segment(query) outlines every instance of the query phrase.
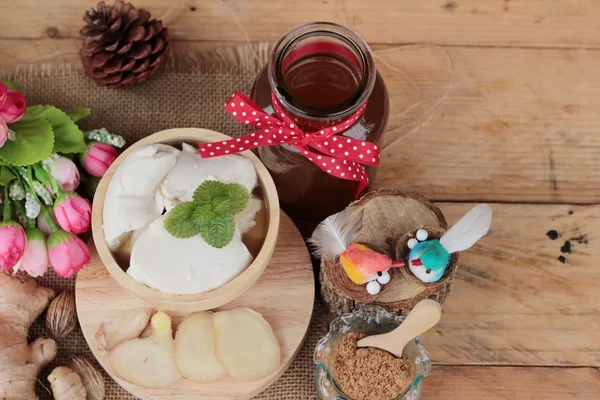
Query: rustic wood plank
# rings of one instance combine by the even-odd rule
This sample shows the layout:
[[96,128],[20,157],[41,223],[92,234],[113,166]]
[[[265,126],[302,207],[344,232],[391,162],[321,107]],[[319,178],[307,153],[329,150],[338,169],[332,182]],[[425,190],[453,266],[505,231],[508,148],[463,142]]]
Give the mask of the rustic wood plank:
[[385,139],[386,143],[377,183],[379,187],[395,186],[420,192],[436,200],[531,202],[545,202],[593,203],[600,201],[600,166],[598,162],[600,111],[600,92],[593,83],[600,57],[600,52],[557,49],[447,48],[426,45],[398,47],[377,51],[378,68],[384,76],[390,92],[391,111]]
[[[378,67],[385,78],[391,98],[391,111],[385,140],[386,145],[376,187],[398,187],[420,192],[435,200],[532,202],[551,203],[594,203],[600,201],[600,165],[597,158],[600,141],[597,128],[600,124],[600,93],[595,85],[600,52],[559,49],[450,48],[428,45],[414,46],[375,46]],[[0,40],[0,65],[12,65],[30,62],[78,62],[79,39],[57,40],[47,39],[42,41],[28,40]],[[178,42],[174,43],[174,51],[200,51],[234,44],[230,42]]]
[[[597,244],[600,230],[600,206],[491,204],[494,215],[490,232],[473,248],[461,254],[460,265],[448,300],[444,303],[442,320],[434,329],[423,335],[422,341],[435,363],[454,364],[534,365],[547,366],[600,366],[600,343],[597,338],[600,327],[600,293],[597,286],[600,281],[600,248]],[[442,203],[441,208],[451,226],[473,205]],[[559,237],[554,241],[547,236],[547,232],[555,229]],[[557,259],[564,256],[564,263]]]
[[535,400],[541,399],[548,400],[592,400],[600,398],[600,374],[597,369],[587,368],[544,368],[522,367],[480,367],[434,366],[430,377],[424,380],[422,400],[498,400],[502,399]]
[[[78,38],[54,39],[45,38],[32,40],[22,39],[0,39],[0,67],[12,67],[25,64],[42,63],[56,64],[63,63],[80,63],[78,53],[81,47],[82,40]],[[211,42],[189,41],[173,41],[172,46],[173,52],[198,52],[215,49],[221,47],[229,47],[239,45],[239,43],[231,42]]]
[[[540,0],[513,1],[505,0],[480,1],[476,0],[382,0],[367,2],[360,0],[288,0],[284,1],[242,0],[179,1],[167,2],[160,0],[136,0],[135,6],[147,8],[155,18],[163,19],[176,39],[216,41],[243,41],[247,38],[254,41],[274,40],[293,27],[316,20],[328,20],[346,25],[361,33],[368,41],[382,43],[430,43],[456,45],[482,45],[568,47],[598,47],[600,38],[597,34],[597,21],[600,15],[600,3],[592,1],[574,3],[570,0],[558,0],[551,2]],[[95,6],[96,0],[59,0],[55,1],[23,0],[18,2],[4,2],[0,15],[1,37],[13,38],[76,37],[82,25],[82,15],[86,8]]]

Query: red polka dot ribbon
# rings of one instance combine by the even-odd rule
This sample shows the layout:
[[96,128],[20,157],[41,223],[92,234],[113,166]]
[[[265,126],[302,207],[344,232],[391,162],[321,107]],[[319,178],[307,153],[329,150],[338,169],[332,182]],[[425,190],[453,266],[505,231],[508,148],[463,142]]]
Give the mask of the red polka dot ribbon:
[[293,120],[284,113],[274,94],[272,94],[272,103],[276,115],[269,115],[242,93],[235,92],[225,106],[226,111],[241,123],[255,126],[259,130],[241,137],[220,142],[198,144],[201,157],[206,158],[234,154],[264,146],[288,144],[293,146],[297,149],[307,158],[325,172],[338,178],[359,182],[356,197],[368,186],[369,180],[364,165],[378,166],[380,157],[380,151],[378,146],[370,142],[338,135],[351,127],[363,115],[366,104],[362,106],[347,119],[336,125],[324,128],[315,132],[305,132],[296,126]]

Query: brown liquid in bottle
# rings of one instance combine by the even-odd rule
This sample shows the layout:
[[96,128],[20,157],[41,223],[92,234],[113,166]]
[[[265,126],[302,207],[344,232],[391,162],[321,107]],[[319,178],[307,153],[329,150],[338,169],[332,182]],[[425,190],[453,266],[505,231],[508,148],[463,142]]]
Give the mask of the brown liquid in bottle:
[[300,59],[288,67],[283,73],[283,78],[288,92],[299,104],[324,113],[326,116],[329,109],[349,101],[356,92],[360,83],[361,76],[348,60],[331,54],[317,54]]
[[[279,146],[259,148],[260,158],[269,170],[277,187],[282,209],[294,220],[304,235],[309,236],[318,223],[327,217],[342,210],[355,199],[358,182],[340,179],[326,173],[291,147]],[[290,117],[296,117],[297,126],[309,132],[339,123],[340,119],[328,119],[327,116],[351,107],[356,101],[361,80],[361,72],[352,61],[333,53],[312,54],[295,60],[282,71],[284,87],[277,89],[287,93],[290,105],[315,119],[298,116],[284,107]],[[375,85],[367,101],[368,105],[362,118],[343,135],[378,143],[382,137],[388,116],[388,102],[387,91],[381,77],[377,74]],[[266,67],[254,83],[251,98],[261,107],[268,110],[271,103],[271,88]],[[366,167],[371,183],[375,177],[375,168]]]

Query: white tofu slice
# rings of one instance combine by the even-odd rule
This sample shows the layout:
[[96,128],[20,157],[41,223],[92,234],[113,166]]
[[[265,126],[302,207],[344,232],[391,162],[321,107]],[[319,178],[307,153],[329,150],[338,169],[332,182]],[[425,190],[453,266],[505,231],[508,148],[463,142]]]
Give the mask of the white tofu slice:
[[249,200],[247,204],[245,209],[234,217],[235,222],[237,227],[243,235],[251,229],[256,226],[255,218],[257,213],[261,210],[262,206],[262,202],[256,195],[252,195]]
[[134,244],[131,258],[130,267],[127,272],[131,277],[141,283],[165,293],[176,294],[193,294],[206,292],[217,288],[225,284],[237,276],[252,262],[253,258],[242,241],[240,233],[237,229],[233,239],[227,246],[221,249],[215,248],[207,244],[199,235],[186,239],[179,239],[172,236],[164,227],[164,215],[154,220]]
[[176,164],[167,175],[160,187],[168,211],[182,202],[192,201],[194,192],[205,180],[215,180],[224,183],[237,183],[243,185],[251,193],[258,184],[256,171],[251,160],[246,157],[238,155],[231,155],[204,159],[189,145],[185,144],[181,147],[185,150],[178,155]]
[[164,210],[164,200],[157,189],[165,177],[176,163],[180,151],[171,146],[159,144],[142,146],[130,155],[121,165],[110,182],[104,204],[103,219],[103,228],[106,240],[110,249],[115,250],[120,246],[122,236],[126,233],[143,227],[151,221],[162,214]]

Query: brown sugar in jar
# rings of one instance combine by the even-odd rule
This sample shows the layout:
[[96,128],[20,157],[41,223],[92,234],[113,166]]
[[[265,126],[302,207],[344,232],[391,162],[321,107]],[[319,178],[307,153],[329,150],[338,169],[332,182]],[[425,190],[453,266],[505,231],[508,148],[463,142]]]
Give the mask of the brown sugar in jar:
[[335,381],[341,390],[353,400],[391,400],[396,398],[412,385],[415,375],[415,370],[410,361],[405,358],[398,359],[391,354],[383,350],[374,348],[357,348],[357,342],[366,335],[358,333],[349,333],[342,336],[333,351],[333,370],[335,377]]
[[[388,117],[389,102],[385,84],[376,70],[373,54],[364,40],[354,32],[336,24],[319,22],[305,25],[293,30],[287,34],[275,45],[269,64],[261,71],[254,84],[251,97],[265,111],[273,113],[271,93],[275,94],[284,111],[306,132],[314,132],[324,127],[335,125],[350,116],[366,102],[367,106],[362,117],[342,135],[380,144]],[[289,145],[261,147],[258,152],[262,161],[269,170],[277,188],[282,209],[293,218],[305,235],[310,233],[318,223],[327,217],[342,210],[354,200],[359,184],[355,181],[340,179],[326,173]],[[375,178],[375,167],[366,167],[371,183]]]

